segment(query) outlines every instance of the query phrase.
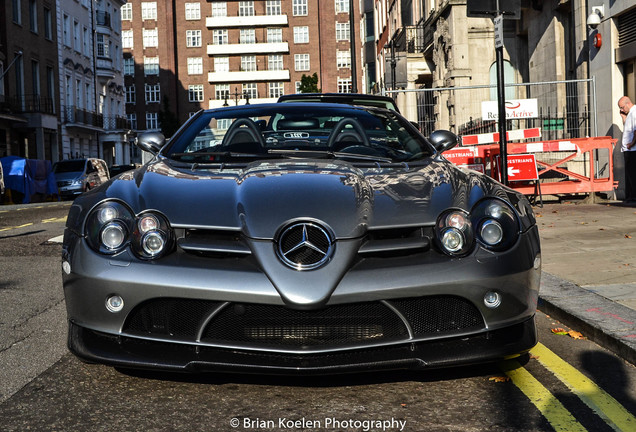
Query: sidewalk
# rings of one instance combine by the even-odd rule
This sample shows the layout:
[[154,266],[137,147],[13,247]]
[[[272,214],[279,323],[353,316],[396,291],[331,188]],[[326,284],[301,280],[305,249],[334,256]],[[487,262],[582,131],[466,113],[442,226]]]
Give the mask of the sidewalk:
[[540,295],[539,309],[574,328],[585,336],[617,354],[632,364],[636,364],[636,206],[628,206],[614,201],[609,203],[593,204],[566,202],[534,208],[541,238],[543,272]]

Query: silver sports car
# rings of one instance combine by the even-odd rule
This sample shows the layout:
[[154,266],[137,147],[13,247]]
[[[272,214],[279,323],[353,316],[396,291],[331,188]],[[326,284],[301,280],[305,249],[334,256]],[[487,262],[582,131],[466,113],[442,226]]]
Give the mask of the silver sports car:
[[525,197],[482,174],[459,168],[444,159],[443,152],[457,144],[457,136],[442,130],[425,139],[411,123],[392,110],[323,103],[287,103],[241,106],[202,111],[193,116],[167,143],[158,132],[139,137],[138,146],[155,154],[150,163],[123,174],[77,198],[70,209],[64,237],[62,270],[69,325],[68,342],[71,351],[86,361],[122,367],[195,372],[207,371],[318,374],[369,370],[438,367],[496,360],[525,353],[537,342],[534,322],[540,278],[540,241],[532,209]]

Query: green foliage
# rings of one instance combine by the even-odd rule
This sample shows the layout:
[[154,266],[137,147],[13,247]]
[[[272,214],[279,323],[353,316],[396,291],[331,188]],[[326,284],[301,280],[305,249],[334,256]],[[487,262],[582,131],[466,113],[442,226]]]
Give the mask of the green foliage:
[[299,89],[299,93],[322,93],[321,89],[318,86],[318,77],[317,73],[312,74],[314,75],[309,76],[303,74],[301,78],[301,83]]

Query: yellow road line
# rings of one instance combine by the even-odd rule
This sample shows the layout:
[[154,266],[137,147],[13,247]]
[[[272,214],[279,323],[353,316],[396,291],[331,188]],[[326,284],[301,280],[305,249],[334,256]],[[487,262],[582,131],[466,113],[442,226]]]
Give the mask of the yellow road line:
[[579,371],[559,357],[546,347],[540,343],[529,352],[537,357],[539,362],[550,371],[584,402],[584,403],[594,411],[615,430],[624,431],[636,431],[636,418],[617,401],[610,395]]
[[63,216],[65,217],[53,218],[51,218],[42,220],[42,223],[48,223],[61,222],[65,222],[67,218],[67,216]]
[[539,410],[546,419],[557,432],[586,432],[586,430],[576,419],[549,390],[545,387],[516,361],[510,360],[505,362],[500,363],[499,366],[513,382]]
[[22,225],[10,227],[0,229],[0,231],[7,231],[15,229],[17,229],[33,225],[33,223],[28,223]]

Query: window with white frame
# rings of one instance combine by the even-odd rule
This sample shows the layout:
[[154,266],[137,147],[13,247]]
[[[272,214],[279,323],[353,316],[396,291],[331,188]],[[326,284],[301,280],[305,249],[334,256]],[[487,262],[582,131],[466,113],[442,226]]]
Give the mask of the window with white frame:
[[281,1],[282,0],[267,0],[266,3],[266,15],[280,15],[282,14]]
[[266,33],[267,31],[267,42],[270,43],[278,43],[283,42],[282,29],[280,28],[267,28]]
[[283,55],[269,55],[268,58],[268,70],[283,70]]
[[186,47],[201,47],[202,43],[201,30],[186,30]]
[[160,84],[158,83],[153,85],[145,84],[145,102],[148,103],[159,103],[160,101]]
[[202,102],[204,99],[204,89],[203,85],[189,85],[188,88],[188,92],[189,102]]
[[227,98],[229,98],[230,90],[230,85],[228,84],[216,84],[215,87],[215,99],[218,100],[223,100]]
[[298,44],[301,43],[309,43],[309,30],[308,26],[295,26],[293,29],[294,39],[294,43]]
[[300,81],[295,81],[295,93],[300,93],[300,88],[302,84],[302,82]]
[[308,15],[308,9],[307,0],[293,0],[292,10],[293,14],[293,16],[304,16]]
[[284,94],[284,84],[281,82],[271,82],[268,84],[269,90],[269,97],[272,98],[278,98]]
[[188,74],[191,75],[201,75],[203,72],[203,59],[200,57],[190,57],[188,58],[187,59],[187,66]]
[[89,31],[87,27],[83,27],[83,53],[86,57],[90,55],[90,44],[91,40]]
[[227,15],[227,3],[225,2],[216,2],[212,3],[212,16],[215,17],[226,17]]
[[239,1],[239,16],[254,16],[254,1]]
[[135,67],[134,58],[132,57],[127,57],[123,59],[123,71],[124,75],[130,76],[134,76]]
[[186,20],[201,20],[200,4],[201,3],[185,3],[185,16]]
[[158,113],[146,113],[146,129],[149,130],[158,130],[159,128]]
[[142,16],[142,20],[156,20],[157,18],[157,2],[142,2],[141,4]]
[[122,5],[120,10],[121,12],[121,19],[127,21],[131,21],[133,17],[132,8],[132,3],[127,3],[123,5]]
[[154,29],[143,29],[143,46],[144,48],[151,47],[157,47],[158,45],[158,29],[156,28]]
[[[223,45],[228,44],[228,30],[213,30],[213,44],[216,45]],[[200,30],[199,33],[200,35]]]
[[349,22],[337,22],[336,25],[336,40],[339,41],[348,41],[350,37],[350,27]]
[[159,57],[144,57],[144,74],[145,76],[152,75],[159,75]]
[[126,86],[125,89],[125,102],[129,104],[135,104],[136,102],[136,91],[135,86]]
[[241,29],[240,31],[240,35],[239,42],[242,44],[252,44],[256,43],[255,29]]
[[80,31],[81,27],[79,22],[74,20],[73,25],[73,46],[76,52],[81,52],[82,48],[81,43],[81,36]]
[[257,85],[256,83],[250,83],[246,84],[243,84],[242,87],[244,97],[248,97],[252,99],[257,98],[258,98]]
[[96,55],[99,57],[103,57],[110,58],[110,48],[109,39],[107,35],[101,34],[96,34]]
[[255,71],[257,70],[256,63],[256,56],[252,55],[243,55],[245,56],[241,56],[241,71]]
[[349,11],[349,0],[335,0],[335,9],[336,13],[348,13]]
[[338,78],[337,83],[337,89],[338,93],[351,93],[351,84],[352,86],[351,78],[343,79]]
[[214,71],[217,72],[229,72],[229,57],[223,56],[221,57],[214,57]]
[[137,129],[137,118],[136,113],[130,113],[126,115],[130,128],[134,130]]
[[294,57],[294,61],[295,71],[309,71],[310,69],[310,58],[309,54],[295,54]]
[[350,68],[351,66],[351,52],[349,51],[338,51],[336,52],[337,56],[337,68]]
[[122,36],[122,44],[123,48],[133,49],[133,30],[123,30],[121,34]]

